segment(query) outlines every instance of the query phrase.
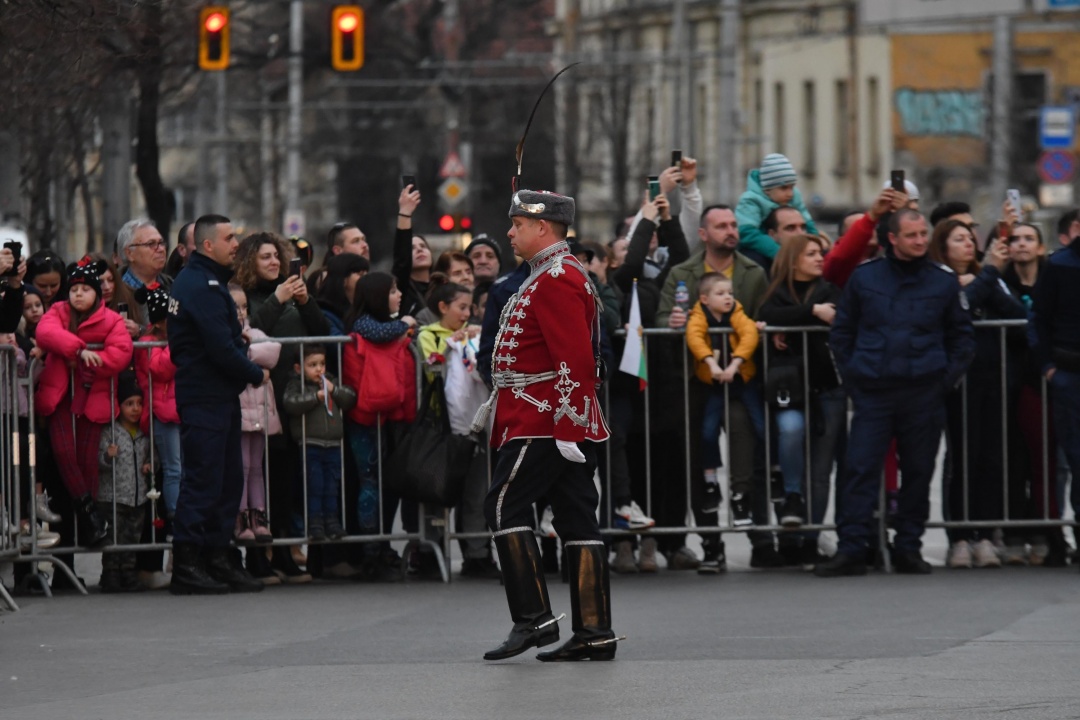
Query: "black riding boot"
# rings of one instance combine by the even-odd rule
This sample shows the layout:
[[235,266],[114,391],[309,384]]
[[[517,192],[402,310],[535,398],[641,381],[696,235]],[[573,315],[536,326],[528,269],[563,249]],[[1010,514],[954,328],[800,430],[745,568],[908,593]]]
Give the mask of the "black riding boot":
[[524,529],[495,536],[494,540],[502,569],[507,600],[514,625],[506,640],[497,648],[484,654],[484,660],[500,660],[518,655],[533,647],[540,647],[559,641],[559,631],[557,622],[552,613],[539,549],[532,529]]
[[607,552],[603,543],[589,541],[582,543],[570,541],[566,543],[564,557],[569,569],[574,635],[557,650],[541,653],[536,658],[546,662],[592,660],[613,660],[616,650],[616,639],[611,627],[609,569],[607,559]]

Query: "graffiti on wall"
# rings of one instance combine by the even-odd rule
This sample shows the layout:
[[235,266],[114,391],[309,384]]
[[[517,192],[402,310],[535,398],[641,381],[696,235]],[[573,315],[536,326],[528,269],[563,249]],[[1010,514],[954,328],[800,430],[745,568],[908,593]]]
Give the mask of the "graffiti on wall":
[[900,118],[903,133],[910,136],[948,135],[981,138],[985,136],[986,105],[982,92],[978,90],[941,89],[921,90],[904,87],[895,92],[895,106]]

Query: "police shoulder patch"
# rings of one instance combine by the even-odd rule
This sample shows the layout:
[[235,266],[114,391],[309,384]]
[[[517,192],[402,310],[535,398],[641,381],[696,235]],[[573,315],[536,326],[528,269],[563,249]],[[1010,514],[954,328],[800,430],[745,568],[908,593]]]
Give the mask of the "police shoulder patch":
[[942,263],[932,262],[931,264],[939,269],[951,274],[956,275],[955,271],[950,267]]
[[211,286],[220,286],[220,284],[218,280],[210,279],[212,280],[208,280],[208,285]]
[[959,293],[959,298],[960,304],[965,311],[970,311],[970,304],[966,294],[962,289]]

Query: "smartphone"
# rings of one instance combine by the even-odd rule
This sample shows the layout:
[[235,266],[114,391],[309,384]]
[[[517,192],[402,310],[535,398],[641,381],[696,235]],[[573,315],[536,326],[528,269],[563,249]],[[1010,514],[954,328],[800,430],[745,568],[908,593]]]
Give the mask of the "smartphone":
[[681,167],[682,154],[681,150],[676,149],[671,151],[671,162],[672,166],[677,167]]
[[660,193],[660,185],[658,176],[648,176],[648,183],[649,197],[650,201],[655,200]]
[[129,308],[128,303],[121,302],[117,304],[117,312],[123,319],[128,319]]
[[9,240],[3,244],[3,248],[11,251],[14,260],[12,268],[3,275],[6,276],[16,276],[18,273],[18,267],[21,261],[21,256],[22,244],[17,241],[13,241]]
[[1020,193],[1018,189],[1007,189],[1007,200],[1012,206],[1018,218],[1022,218],[1022,213],[1020,199]]
[[299,258],[291,258],[289,265],[289,277],[300,277],[302,270],[302,260]]
[[906,192],[905,185],[905,174],[904,170],[892,170],[890,175],[891,181],[891,187],[894,191],[901,192]]
[[402,189],[412,186],[414,191],[416,188],[416,180],[414,175],[402,175]]

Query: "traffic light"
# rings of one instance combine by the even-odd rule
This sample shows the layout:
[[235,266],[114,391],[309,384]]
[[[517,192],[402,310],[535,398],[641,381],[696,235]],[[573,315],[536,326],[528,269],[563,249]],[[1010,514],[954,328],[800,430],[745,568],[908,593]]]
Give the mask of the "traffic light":
[[334,69],[340,71],[354,71],[360,69],[364,62],[363,38],[364,34],[364,17],[362,8],[358,5],[338,5],[333,8],[331,19],[331,62]]
[[459,214],[444,214],[439,218],[438,223],[439,228],[445,233],[470,231],[472,225],[472,221],[470,216]]
[[229,9],[225,6],[205,6],[200,12],[200,30],[198,63],[201,70],[223,70],[228,68],[230,60],[230,26]]

